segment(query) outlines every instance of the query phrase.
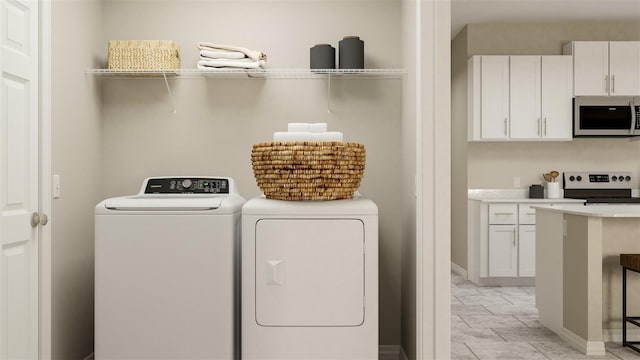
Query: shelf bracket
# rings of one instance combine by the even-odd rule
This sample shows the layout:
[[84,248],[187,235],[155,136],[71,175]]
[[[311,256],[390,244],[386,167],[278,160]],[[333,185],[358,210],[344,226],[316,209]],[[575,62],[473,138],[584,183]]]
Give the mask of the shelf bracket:
[[172,94],[167,78],[166,73],[163,72],[163,77],[164,81],[169,97],[170,104],[173,109],[172,113],[176,115],[177,111],[174,104]]
[[330,115],[332,113],[330,105],[331,97],[331,74],[328,74],[327,77],[327,113]]

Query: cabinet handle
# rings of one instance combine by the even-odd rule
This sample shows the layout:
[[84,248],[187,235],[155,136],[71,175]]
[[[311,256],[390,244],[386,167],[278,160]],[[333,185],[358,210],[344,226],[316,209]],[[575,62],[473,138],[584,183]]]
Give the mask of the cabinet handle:
[[526,215],[535,215],[535,212],[527,212]]
[[497,212],[493,214],[498,215],[515,215],[515,213],[511,212],[512,213],[504,212]]
[[609,75],[605,75],[605,89],[604,89],[607,94],[609,93]]
[[515,248],[516,244],[516,230],[514,227],[513,232],[513,245]]
[[504,135],[507,136],[508,136],[508,132],[507,125],[508,119],[506,116],[504,119]]
[[541,135],[540,131],[541,131],[540,127],[541,129],[541,118],[538,118],[537,121],[537,135],[539,136]]
[[611,78],[612,87],[612,91],[610,92],[615,93],[615,75],[612,75]]
[[547,136],[547,119],[545,116],[544,120],[543,129],[543,135],[546,136]]

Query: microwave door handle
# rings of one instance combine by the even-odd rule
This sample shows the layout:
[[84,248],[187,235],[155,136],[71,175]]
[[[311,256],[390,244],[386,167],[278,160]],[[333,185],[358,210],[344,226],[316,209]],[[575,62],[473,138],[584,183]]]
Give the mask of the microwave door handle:
[[637,121],[636,116],[636,112],[634,100],[633,99],[630,101],[631,115],[631,119],[630,136],[635,136],[636,124]]

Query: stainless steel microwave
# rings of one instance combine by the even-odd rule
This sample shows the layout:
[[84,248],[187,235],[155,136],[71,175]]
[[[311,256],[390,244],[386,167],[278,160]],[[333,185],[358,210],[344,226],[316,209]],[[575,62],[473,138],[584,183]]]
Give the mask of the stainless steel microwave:
[[574,137],[623,137],[640,136],[640,97],[635,97],[613,96],[608,97],[592,96],[574,97],[574,121],[573,125],[574,133]]

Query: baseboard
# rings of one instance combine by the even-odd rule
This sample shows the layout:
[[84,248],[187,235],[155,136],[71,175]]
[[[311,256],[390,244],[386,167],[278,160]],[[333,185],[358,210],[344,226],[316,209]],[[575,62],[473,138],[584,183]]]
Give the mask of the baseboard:
[[406,354],[404,358],[402,356],[404,353],[400,345],[379,345],[379,355],[378,360],[401,360],[406,359]]
[[573,347],[584,354],[589,356],[594,355],[602,356],[606,355],[604,341],[588,341],[582,338],[566,328],[562,327],[559,335]]
[[458,265],[453,262],[451,262],[451,270],[457,274],[465,278],[466,280],[468,277],[468,273],[465,269]]
[[95,354],[93,351],[92,353],[86,356],[83,360],[94,360]]
[[[603,342],[611,342],[622,343],[622,329],[603,329]],[[630,341],[637,341],[640,337],[640,329],[627,329],[627,339]]]

